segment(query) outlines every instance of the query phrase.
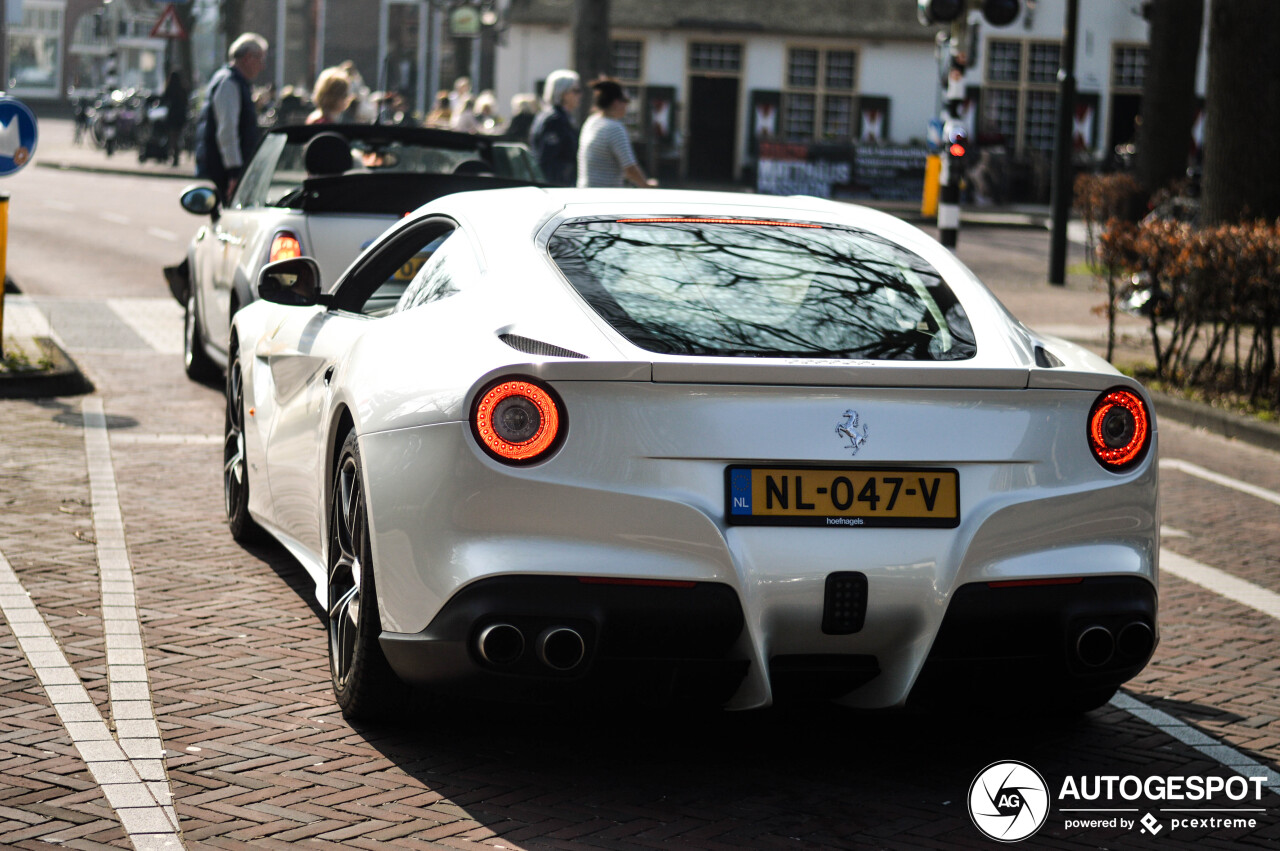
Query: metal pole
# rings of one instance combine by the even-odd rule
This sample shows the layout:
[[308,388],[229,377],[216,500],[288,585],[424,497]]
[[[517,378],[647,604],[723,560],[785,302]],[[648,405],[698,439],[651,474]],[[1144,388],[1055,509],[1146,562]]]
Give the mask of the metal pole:
[[277,0],[276,17],[275,78],[277,96],[284,83],[286,51],[286,19],[287,13],[286,0]]
[[1051,191],[1052,223],[1048,280],[1050,284],[1064,286],[1066,278],[1067,223],[1072,199],[1071,172],[1072,137],[1075,91],[1075,60],[1077,36],[1078,0],[1068,0],[1063,43],[1060,53],[1059,90]]
[[[957,247],[960,228],[960,207],[963,164],[962,158],[952,156],[950,150],[951,139],[945,127],[961,128],[959,120],[964,97],[964,81],[965,61],[962,61],[962,47],[966,40],[968,29],[967,19],[963,17],[952,23],[947,53],[945,103],[943,114],[944,126],[941,157],[941,183],[939,195],[938,216],[939,240],[943,246],[953,250]],[[967,146],[967,130],[962,141]]]
[[8,208],[9,197],[7,193],[0,193],[0,360],[4,359],[4,297],[5,283],[7,279],[7,242]]

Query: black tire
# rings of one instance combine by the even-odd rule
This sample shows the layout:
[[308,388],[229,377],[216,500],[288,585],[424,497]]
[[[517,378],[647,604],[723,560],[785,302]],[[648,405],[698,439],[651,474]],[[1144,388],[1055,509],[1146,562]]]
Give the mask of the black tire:
[[394,717],[410,696],[410,691],[391,669],[377,640],[381,631],[358,444],[354,430],[345,437],[334,474],[329,527],[329,552],[327,570],[327,622],[331,676],[335,697],[344,716],[353,719],[376,719]]
[[204,348],[204,334],[197,307],[194,281],[188,287],[184,317],[184,369],[189,379],[203,383],[211,383],[219,377],[218,365],[210,359]]
[[231,359],[227,370],[225,426],[224,433],[224,501],[226,516],[232,537],[241,544],[261,541],[265,536],[262,529],[251,517],[248,510],[250,486],[248,466],[246,461],[244,432],[245,426],[245,410],[242,375],[234,337],[231,349]]

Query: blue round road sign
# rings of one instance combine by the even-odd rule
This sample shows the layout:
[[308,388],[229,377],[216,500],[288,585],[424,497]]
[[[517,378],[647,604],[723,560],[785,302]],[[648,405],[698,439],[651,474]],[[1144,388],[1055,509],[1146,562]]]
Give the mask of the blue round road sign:
[[7,176],[19,170],[27,164],[35,152],[38,134],[35,115],[27,106],[17,99],[6,96],[0,96],[0,176]]

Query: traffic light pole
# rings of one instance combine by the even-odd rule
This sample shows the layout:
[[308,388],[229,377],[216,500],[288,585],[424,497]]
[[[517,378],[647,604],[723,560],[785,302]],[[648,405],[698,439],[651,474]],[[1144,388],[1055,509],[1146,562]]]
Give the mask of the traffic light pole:
[[1051,191],[1052,223],[1048,280],[1051,285],[1065,286],[1066,275],[1067,223],[1071,205],[1073,190],[1071,183],[1071,155],[1073,147],[1073,119],[1075,95],[1075,58],[1077,38],[1078,0],[1068,0],[1059,74],[1059,90]]
[[943,246],[954,250],[957,246],[960,227],[960,201],[965,151],[968,144],[968,134],[961,121],[964,93],[963,77],[966,60],[961,48],[967,36],[967,21],[962,17],[952,23],[949,44],[948,68],[945,92],[946,101],[943,116],[944,127],[941,157],[941,181],[938,210],[939,240]]

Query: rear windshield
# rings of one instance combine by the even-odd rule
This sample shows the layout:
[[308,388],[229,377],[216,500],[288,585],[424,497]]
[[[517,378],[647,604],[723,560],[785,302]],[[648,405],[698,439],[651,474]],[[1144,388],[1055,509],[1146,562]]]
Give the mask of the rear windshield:
[[605,320],[634,344],[649,351],[682,355],[936,361],[971,358],[976,349],[967,315],[938,272],[921,257],[884,238],[862,230],[787,223],[745,223],[682,218],[669,220],[578,220],[559,226],[549,243],[550,255],[574,287]]

